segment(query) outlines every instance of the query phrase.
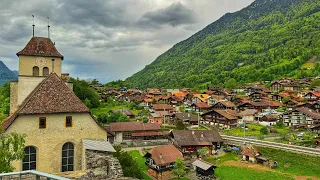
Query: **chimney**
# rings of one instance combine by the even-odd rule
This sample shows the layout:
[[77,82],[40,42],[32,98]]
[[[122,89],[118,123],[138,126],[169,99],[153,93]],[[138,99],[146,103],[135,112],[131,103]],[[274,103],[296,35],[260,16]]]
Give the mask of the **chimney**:
[[204,136],[203,132],[201,132],[201,138],[205,137]]
[[161,152],[159,155],[160,159],[164,158],[163,157]]
[[188,113],[188,117],[190,118],[190,113]]
[[195,133],[193,130],[192,132],[193,136]]

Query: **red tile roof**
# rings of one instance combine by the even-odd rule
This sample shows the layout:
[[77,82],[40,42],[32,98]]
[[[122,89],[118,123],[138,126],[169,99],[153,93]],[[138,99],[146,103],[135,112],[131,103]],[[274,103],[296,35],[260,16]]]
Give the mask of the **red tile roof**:
[[134,137],[149,136],[156,136],[167,135],[170,133],[167,131],[149,131],[145,132],[138,132],[132,133],[133,138]]
[[159,124],[154,123],[150,123],[132,122],[118,122],[116,123],[111,123],[109,127],[107,128],[108,130],[108,132],[124,132],[141,131],[150,131],[159,130],[161,129]]
[[164,109],[169,110],[173,109],[170,105],[166,104],[154,104],[153,107],[154,110],[163,110]]
[[148,151],[149,154],[151,154],[151,158],[154,160],[156,165],[163,165],[173,163],[179,158],[183,159],[183,156],[181,152],[173,145],[167,145],[163,146],[159,146],[155,147]]
[[29,95],[24,101],[17,111],[12,115],[5,120],[2,124],[5,131],[19,115],[30,114],[39,114],[62,113],[90,113],[90,111],[73,92],[65,83],[56,73],[51,73],[48,77],[39,84]]
[[55,46],[52,42],[51,39],[43,37],[32,37],[30,41],[28,43],[24,48],[24,49],[18,52],[17,55],[18,56],[22,55],[33,56],[37,56],[56,57],[64,59],[63,58],[63,57],[57,50]]

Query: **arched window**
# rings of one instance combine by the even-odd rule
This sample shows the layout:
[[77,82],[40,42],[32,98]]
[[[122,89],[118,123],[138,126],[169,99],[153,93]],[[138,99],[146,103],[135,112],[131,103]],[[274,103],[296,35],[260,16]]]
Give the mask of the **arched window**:
[[43,76],[48,76],[49,74],[49,68],[48,67],[44,67],[43,70]]
[[62,172],[69,171],[73,171],[74,169],[74,145],[72,143],[68,142],[64,144],[62,148]]
[[35,66],[33,68],[33,76],[39,76],[39,67]]
[[36,170],[36,148],[31,146],[27,146],[26,148],[25,146],[24,153],[24,157],[22,163],[22,168],[23,172],[25,170]]

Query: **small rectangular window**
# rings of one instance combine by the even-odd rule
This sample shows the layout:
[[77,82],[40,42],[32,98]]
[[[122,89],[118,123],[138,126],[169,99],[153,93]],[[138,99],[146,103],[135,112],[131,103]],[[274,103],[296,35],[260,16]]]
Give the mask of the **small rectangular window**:
[[72,116],[67,116],[66,119],[66,127],[72,127]]
[[39,120],[39,127],[40,129],[45,128],[46,128],[46,117],[40,117]]

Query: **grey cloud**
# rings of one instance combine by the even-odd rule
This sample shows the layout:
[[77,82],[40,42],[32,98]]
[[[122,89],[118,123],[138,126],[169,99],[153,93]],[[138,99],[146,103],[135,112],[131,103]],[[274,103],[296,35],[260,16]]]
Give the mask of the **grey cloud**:
[[189,24],[193,24],[197,21],[197,17],[195,12],[182,4],[181,2],[175,2],[166,8],[146,13],[139,19],[138,24],[144,27],[151,27],[156,28],[163,25],[168,25],[173,27],[181,25]]

